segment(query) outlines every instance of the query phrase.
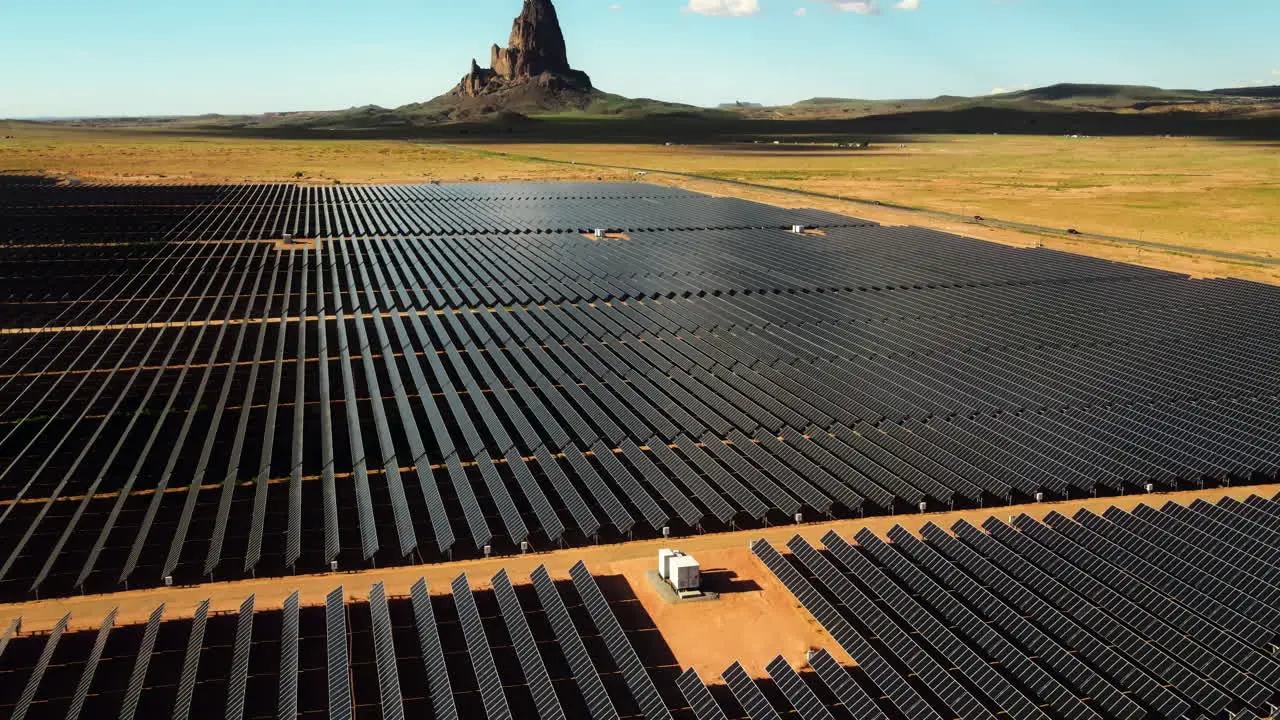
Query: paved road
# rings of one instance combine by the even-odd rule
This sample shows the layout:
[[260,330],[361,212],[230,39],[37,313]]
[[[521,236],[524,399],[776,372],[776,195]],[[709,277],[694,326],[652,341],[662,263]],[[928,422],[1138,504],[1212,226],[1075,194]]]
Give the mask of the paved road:
[[[947,220],[973,223],[988,227],[1009,229],[1031,233],[1121,244],[1141,248],[1202,256],[1230,262],[1237,262],[1268,266],[1280,266],[1280,259],[1241,253],[1234,253],[1187,246],[1139,240],[1085,232],[1073,232],[1063,228],[1055,228],[983,217],[981,221],[969,216],[886,202],[875,201],[854,197],[814,192],[749,182],[660,169],[568,161],[535,156],[485,150],[485,153],[520,160],[530,160],[556,164],[674,176],[697,180],[735,185],[749,188],[823,199],[841,201],[916,213]],[[464,152],[476,152],[473,148],[456,145],[442,146]]]

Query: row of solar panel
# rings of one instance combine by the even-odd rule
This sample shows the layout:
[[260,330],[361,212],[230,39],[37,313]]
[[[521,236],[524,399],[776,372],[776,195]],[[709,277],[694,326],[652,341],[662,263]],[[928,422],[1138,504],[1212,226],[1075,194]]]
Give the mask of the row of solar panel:
[[317,188],[293,194],[287,199],[279,197],[279,186],[246,186],[233,196],[220,198],[173,229],[175,238],[211,240],[277,238],[287,234],[296,237],[327,237],[585,232],[594,230],[695,229],[746,227],[789,227],[796,224],[851,225],[868,223],[814,210],[786,210],[731,198],[712,198],[687,192],[667,193],[658,189],[659,196],[614,191],[607,197],[590,197],[586,188],[580,194],[570,190],[554,198],[533,192],[530,200],[511,195],[489,198],[474,196],[463,201],[442,201],[421,190],[378,186]]
[[330,592],[323,607],[303,608],[295,591],[278,611],[259,610],[251,595],[235,614],[213,615],[206,599],[188,620],[164,620],[166,606],[157,607],[144,627],[116,625],[117,611],[110,613],[96,632],[68,633],[69,614],[48,633],[21,635],[19,620],[10,625],[0,645],[0,705],[13,719],[54,717],[153,717],[172,712],[172,716],[285,717],[322,713],[331,718],[349,718],[375,710],[378,717],[613,718],[639,716],[659,720],[673,715],[595,578],[581,562],[571,569],[571,582],[557,584],[543,567],[533,573],[530,585],[515,586],[504,570],[491,580],[491,592],[473,593],[464,574],[452,583],[450,596],[431,596],[424,580],[413,584],[408,598],[389,599],[382,583],[372,586],[366,603],[348,605],[343,587]]
[[[301,188],[288,185],[248,185],[199,191],[175,190],[177,203],[166,203],[163,191],[138,200],[147,206],[111,202],[114,190],[81,191],[76,194],[105,196],[107,203],[66,205],[66,191],[58,189],[9,193],[0,232],[14,244],[102,243],[183,240],[242,240],[308,237],[584,232],[600,228],[619,230],[737,227],[784,227],[819,224],[850,225],[867,223],[813,210],[785,210],[731,198],[712,198],[685,192],[643,188],[603,191],[584,186],[549,193],[535,188],[524,198],[520,194],[462,197],[452,188],[445,198],[433,199],[418,191],[376,187]],[[554,201],[554,209],[548,212],[548,201]]]
[[832,532],[823,537],[823,553],[798,536],[788,543],[786,557],[764,540],[753,543],[753,551],[858,664],[882,707],[894,716],[929,718],[1176,718],[1270,715],[1280,700],[1280,624],[1280,502],[1253,496],[1242,502],[1234,499],[1122,511],[1114,506],[1100,516],[1081,508],[1071,520],[1053,511],[1041,522],[1022,514],[1007,524],[992,517],[979,529],[962,520],[947,532],[929,522],[917,535],[897,526],[883,539],[866,529],[856,534],[856,546]]
[[[635,233],[630,241],[590,241],[578,235],[467,237],[343,241],[325,244],[329,251],[296,266],[295,273],[316,272],[315,263],[381,267],[390,278],[402,278],[413,294],[405,303],[418,309],[456,308],[683,297],[749,292],[950,289],[989,285],[1012,286],[1003,292],[1019,305],[1007,307],[1002,314],[1028,313],[1017,287],[1077,281],[1174,279],[1166,273],[1047,251],[1002,247],[919,229],[866,227],[832,230],[829,236],[794,235],[776,230],[703,231],[692,246],[688,232]],[[9,303],[96,298],[92,291],[65,298],[66,282],[76,280],[87,290],[124,275],[139,286],[151,281],[154,288],[129,294],[136,303],[170,295],[172,287],[190,283],[182,278],[254,271],[255,260],[222,244],[177,248],[153,247],[150,254],[126,253],[117,262],[34,259],[26,252],[5,252],[14,258]],[[963,309],[948,304],[953,294],[888,293],[868,301],[958,313]],[[1261,300],[1267,289],[1236,282],[1233,288]],[[883,256],[869,251],[885,246],[901,248],[904,255]],[[1086,297],[1100,295],[1097,288],[1071,288]],[[340,273],[338,289],[345,290],[346,272]],[[857,294],[835,300],[858,302]],[[1194,305],[1206,300],[1189,296]]]
[[[324,483],[325,565],[341,552],[336,476],[351,470],[363,560],[380,549],[369,477],[371,467],[385,478],[402,558],[417,549],[416,527],[399,473],[405,462],[416,472],[439,550],[452,549],[455,533],[427,459],[443,466],[476,548],[489,544],[494,536],[463,465],[477,458],[479,471],[513,548],[530,537],[527,506],[552,543],[566,528],[543,487],[518,458],[537,458],[542,473],[583,536],[594,536],[604,516],[623,535],[642,517],[655,532],[677,517],[694,527],[711,516],[728,525],[740,512],[760,522],[771,512],[859,510],[865,497],[888,511],[903,503],[966,501],[1094,490],[1099,483],[1116,490],[1204,475],[1243,478],[1276,471],[1275,410],[1267,399],[1204,404],[1205,397],[1268,395],[1277,363],[1255,362],[1230,375],[1211,373],[1211,352],[1174,361],[1132,354],[1083,355],[1032,355],[1044,376],[1071,380],[1048,383],[1025,377],[1026,358],[984,366],[940,366],[932,356],[865,357],[859,365],[836,356],[814,363],[771,364],[762,344],[797,346],[759,316],[718,308],[719,316],[772,332],[644,339],[628,334],[625,315],[612,316],[616,329],[606,331],[588,308],[575,313],[542,312],[408,315],[411,337],[399,313],[380,314],[314,334],[320,373],[285,382],[283,357],[290,335],[277,333],[267,415],[253,415],[267,366],[266,322],[236,324],[230,306],[219,326],[178,327],[176,338],[154,335],[136,364],[120,356],[104,383],[86,384],[91,375],[52,375],[17,392],[6,448],[21,448],[3,475],[25,478],[14,499],[44,498],[43,510],[28,503],[28,533],[12,540],[1,578],[26,556],[43,562],[30,587],[39,588],[80,521],[80,512],[64,524],[54,554],[27,545],[58,498],[83,491],[84,509],[111,478],[85,459],[101,438],[106,461],[133,461],[114,501],[76,578],[78,588],[92,572],[138,479],[157,476],[153,494],[118,576],[127,581],[139,565],[176,466],[196,468],[154,582],[178,569],[205,477],[223,477],[203,572],[219,566],[236,485],[248,478],[256,484],[244,572],[255,570],[261,551],[273,449],[291,439],[289,524],[284,569],[301,554],[301,481],[314,470]],[[1003,415],[872,426],[863,419],[903,421],[1029,406],[1043,408],[1103,404],[1115,407],[1057,414]],[[424,353],[425,368],[415,353],[492,330],[527,347],[458,353]],[[339,265],[316,265],[317,315],[329,316],[329,303],[364,311],[354,293],[332,293]],[[320,451],[311,469],[301,462],[308,430],[299,408],[318,398]],[[106,433],[126,403],[149,408],[162,379],[173,385],[156,416],[134,413],[121,434]],[[541,337],[629,339],[626,343],[540,347]],[[227,347],[233,364],[254,346],[253,363],[217,378],[214,362]],[[168,443],[159,442],[174,408],[211,407],[207,416],[189,412]],[[233,294],[264,285],[264,266],[254,275],[239,275]],[[245,387],[236,425],[224,422],[235,386]],[[68,409],[81,411],[72,423],[31,424],[30,417],[59,417]],[[243,458],[251,418],[263,451]],[[308,309],[299,310],[297,348],[305,353]],[[655,304],[646,317],[680,319],[673,305]],[[225,466],[209,467],[220,440],[231,445]],[[293,397],[293,425],[278,425],[278,408]],[[577,484],[564,475],[551,453],[564,454]],[[1241,352],[1268,353],[1265,343],[1240,341]],[[345,412],[336,429],[330,402],[340,398]],[[263,247],[237,244],[235,253],[253,256]],[[393,360],[403,353],[413,388]],[[511,478],[502,477],[495,458],[506,458]],[[666,473],[638,448],[646,442]],[[345,425],[347,453],[334,444]],[[1130,376],[1115,384],[1117,361]],[[966,406],[981,390],[992,400]],[[372,282],[362,265],[356,266],[365,286]],[[636,474],[614,456],[619,447]],[[433,449],[419,428],[432,428]],[[376,284],[391,291],[374,266]],[[121,453],[133,442],[142,452]],[[382,363],[373,360],[374,337]]]

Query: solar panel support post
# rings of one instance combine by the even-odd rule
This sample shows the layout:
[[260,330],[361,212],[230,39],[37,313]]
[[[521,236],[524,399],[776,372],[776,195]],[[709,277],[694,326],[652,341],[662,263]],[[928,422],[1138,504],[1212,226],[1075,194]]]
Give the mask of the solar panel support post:
[[797,512],[794,516],[795,525],[799,526],[803,524],[803,513]]
[[486,559],[491,557],[492,551],[492,546],[487,544],[483,546],[483,554]]

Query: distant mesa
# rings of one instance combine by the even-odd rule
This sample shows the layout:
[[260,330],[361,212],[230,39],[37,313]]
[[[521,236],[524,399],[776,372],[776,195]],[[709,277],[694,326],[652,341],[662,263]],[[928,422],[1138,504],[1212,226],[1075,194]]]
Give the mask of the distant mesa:
[[482,69],[473,58],[470,71],[449,94],[456,97],[477,98],[505,93],[531,85],[549,91],[571,91],[590,93],[594,90],[588,75],[571,67],[568,60],[566,45],[552,0],[525,0],[521,13],[514,21],[507,47],[491,46],[490,67]]

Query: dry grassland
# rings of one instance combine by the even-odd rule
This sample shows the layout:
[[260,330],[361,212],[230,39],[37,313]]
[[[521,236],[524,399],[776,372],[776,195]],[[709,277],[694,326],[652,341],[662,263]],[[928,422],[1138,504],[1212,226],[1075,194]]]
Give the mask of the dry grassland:
[[1055,136],[967,136],[922,136],[898,143],[873,141],[871,150],[846,150],[827,146],[738,144],[714,146],[598,145],[492,145],[489,150],[567,161],[659,169],[889,203],[968,216],[975,215],[1050,227],[1280,259],[1280,143],[1229,141],[1201,138],[1067,138]]

